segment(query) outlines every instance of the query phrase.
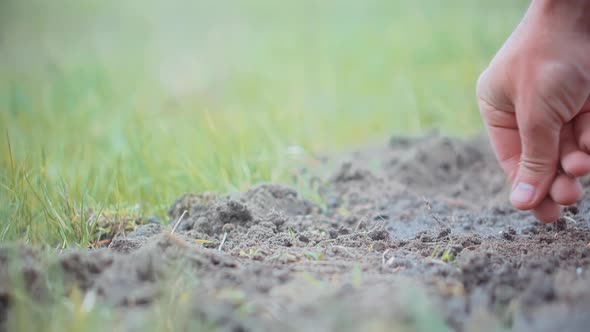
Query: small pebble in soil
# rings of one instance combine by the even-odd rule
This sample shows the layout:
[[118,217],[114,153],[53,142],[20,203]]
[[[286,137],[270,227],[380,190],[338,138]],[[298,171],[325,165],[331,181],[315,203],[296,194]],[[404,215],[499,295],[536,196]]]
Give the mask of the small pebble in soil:
[[469,248],[480,245],[481,243],[481,239],[479,238],[480,237],[476,235],[465,239],[461,242],[461,246],[464,248]]
[[376,229],[371,231],[370,231],[368,235],[371,239],[376,241],[379,240],[385,240],[389,239],[390,235],[389,232],[384,229]]
[[222,226],[222,232],[227,233],[228,233],[235,229],[236,228],[234,224],[230,223],[227,223]]
[[372,246],[374,251],[376,251],[381,252],[385,250],[386,246],[384,242],[380,241],[375,241]]
[[346,235],[350,234],[350,230],[347,228],[343,226],[341,226],[338,230],[338,234],[342,235]]
[[413,265],[412,261],[408,259],[404,258],[399,258],[394,256],[389,259],[386,264],[388,267],[395,268],[411,268]]
[[338,231],[334,230],[335,229],[330,229],[328,232],[329,235],[331,239],[335,239],[337,238],[339,234]]
[[309,241],[309,238],[306,236],[302,234],[301,235],[300,234],[298,238],[299,240],[300,241],[306,243],[310,242]]
[[514,228],[510,227],[508,227],[508,229],[504,231],[500,231],[500,234],[505,240],[512,241],[514,240],[516,234],[516,230]]
[[539,233],[539,232],[538,228],[534,225],[528,225],[523,228],[521,232],[523,233],[521,234],[527,234],[534,235]]
[[278,259],[278,261],[282,264],[287,264],[292,263],[297,261],[297,259],[294,255],[288,254],[282,254]]
[[264,255],[261,253],[256,253],[252,255],[251,259],[257,261],[263,261],[264,259]]
[[560,218],[553,224],[555,225],[554,228],[556,232],[559,232],[567,230],[567,224],[565,219],[564,218]]
[[424,243],[428,242],[432,242],[432,237],[429,235],[425,233],[419,236],[420,241]]
[[564,213],[573,215],[577,215],[579,212],[579,208],[576,206],[568,206],[564,208]]
[[437,237],[438,239],[443,238],[449,236],[451,233],[451,228],[447,227],[447,228],[442,229],[439,233]]
[[451,245],[450,252],[455,256],[456,256],[463,250],[463,246],[461,245],[453,245],[452,247]]
[[398,247],[402,247],[408,244],[410,242],[406,240],[399,240],[397,244]]

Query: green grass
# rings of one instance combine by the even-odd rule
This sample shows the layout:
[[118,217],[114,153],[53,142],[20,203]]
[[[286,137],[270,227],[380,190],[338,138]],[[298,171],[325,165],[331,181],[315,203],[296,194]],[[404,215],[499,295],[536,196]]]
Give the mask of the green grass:
[[[481,128],[474,98],[475,79],[521,16],[526,1],[337,1],[172,1],[157,5],[136,1],[77,1],[5,0],[0,3],[0,231],[0,242],[17,241],[49,247],[87,246],[98,234],[85,221],[87,207],[112,213],[164,214],[173,199],[185,191],[240,191],[259,181],[289,182],[289,171],[308,156],[398,134],[415,133],[434,126],[457,135],[476,133]],[[303,147],[304,155],[292,155],[290,146]]]
[[[20,242],[48,248],[85,247],[105,231],[86,221],[102,214],[128,223],[130,216],[164,215],[169,204],[183,192],[218,191],[241,191],[260,181],[290,182],[290,171],[318,153],[332,151],[397,134],[417,133],[433,126],[455,135],[476,134],[481,128],[474,98],[474,81],[523,13],[526,1],[410,0],[326,1],[200,1],[178,0],[165,2],[77,0],[0,0],[0,243]],[[88,310],[82,294],[72,292],[64,298],[57,289],[52,305],[40,304],[15,289],[13,330],[100,331],[121,329],[117,310],[99,304]],[[161,297],[144,330],[170,331],[190,328],[212,329],[186,318],[186,284]],[[183,276],[170,276],[183,285]],[[431,314],[421,313],[427,323]]]

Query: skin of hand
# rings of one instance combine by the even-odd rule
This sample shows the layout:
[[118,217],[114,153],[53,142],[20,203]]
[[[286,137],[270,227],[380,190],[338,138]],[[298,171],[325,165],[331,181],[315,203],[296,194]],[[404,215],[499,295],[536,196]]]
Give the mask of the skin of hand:
[[494,151],[512,186],[510,200],[514,207],[521,210],[531,210],[540,221],[548,223],[560,218],[561,205],[572,205],[582,196],[582,188],[577,178],[589,174],[590,168],[590,0],[533,0],[523,19],[479,78],[477,85],[477,98],[481,114]]

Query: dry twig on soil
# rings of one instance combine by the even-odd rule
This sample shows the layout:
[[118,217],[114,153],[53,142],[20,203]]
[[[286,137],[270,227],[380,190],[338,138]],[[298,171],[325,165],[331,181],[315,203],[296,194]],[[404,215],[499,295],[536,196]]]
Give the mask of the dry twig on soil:
[[173,234],[180,223],[185,215],[188,211],[186,210],[185,209],[174,225],[172,231],[171,229],[170,235],[172,235]]
[[223,245],[224,245],[227,238],[227,234],[229,233],[225,232],[221,242],[218,248],[219,251],[221,251],[223,247]]

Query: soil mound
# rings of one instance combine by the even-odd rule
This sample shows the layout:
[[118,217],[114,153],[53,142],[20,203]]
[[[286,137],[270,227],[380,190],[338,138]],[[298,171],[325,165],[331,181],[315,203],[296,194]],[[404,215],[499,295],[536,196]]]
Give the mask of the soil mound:
[[227,331],[388,331],[393,329],[413,331],[587,331],[590,321],[590,233],[589,225],[590,196],[586,194],[578,205],[566,209],[564,218],[552,225],[541,225],[528,214],[514,210],[508,205],[505,180],[483,138],[461,140],[431,134],[413,138],[392,138],[387,145],[361,149],[346,155],[327,159],[323,166],[330,174],[319,181],[322,207],[304,198],[294,190],[280,185],[262,184],[240,195],[186,194],[173,203],[169,211],[171,222],[179,221],[176,230],[156,224],[141,225],[130,234],[117,236],[107,248],[63,253],[47,259],[26,246],[0,248],[0,320],[9,328],[14,279],[7,266],[16,266],[25,277],[24,287],[39,301],[48,301],[45,279],[57,271],[62,275],[65,289],[79,288],[83,293],[94,292],[99,299],[120,307],[122,313],[148,311],[152,303],[166,292],[171,270],[180,269],[198,281],[190,290],[190,315]]

